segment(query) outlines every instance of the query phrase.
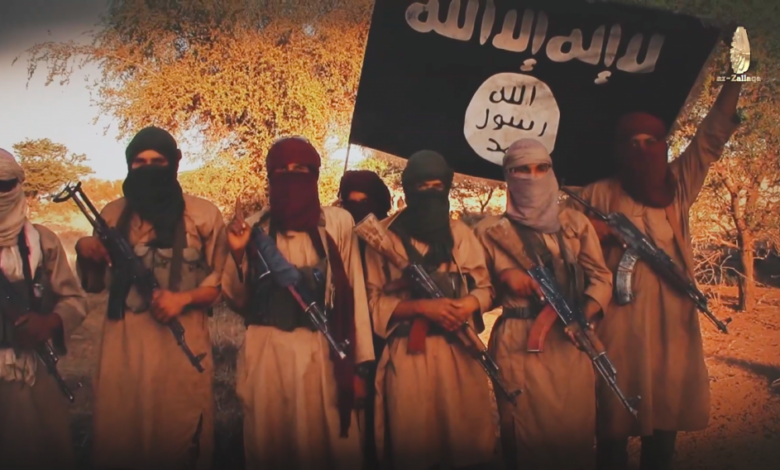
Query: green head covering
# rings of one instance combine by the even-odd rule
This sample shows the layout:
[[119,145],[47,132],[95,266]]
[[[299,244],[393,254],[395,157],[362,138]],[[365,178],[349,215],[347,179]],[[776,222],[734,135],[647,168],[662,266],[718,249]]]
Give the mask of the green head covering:
[[436,180],[440,180],[444,185],[447,193],[451,189],[454,173],[442,155],[434,151],[428,150],[424,150],[414,153],[408,160],[407,165],[402,174],[402,186],[406,194],[416,190],[416,185],[427,181]]
[[[407,207],[398,217],[393,225],[399,234],[411,237],[428,245],[429,249],[425,256],[425,263],[433,268],[451,260],[454,242],[450,227],[449,204],[449,192],[452,185],[454,173],[442,155],[429,149],[414,153],[409,159],[407,165],[402,174],[402,181]],[[444,185],[445,190],[435,189],[417,190],[417,184],[439,179]]]

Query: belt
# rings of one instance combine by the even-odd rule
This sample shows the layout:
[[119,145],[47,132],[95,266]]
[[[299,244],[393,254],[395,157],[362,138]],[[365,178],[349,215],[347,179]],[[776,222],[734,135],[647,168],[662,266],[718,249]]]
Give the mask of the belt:
[[503,309],[502,316],[506,318],[525,320],[531,320],[536,318],[540,312],[538,309],[531,307],[504,307]]
[[286,328],[279,324],[271,321],[268,321],[262,318],[250,317],[245,320],[245,326],[262,326],[275,328],[281,331],[290,332],[302,328],[311,331],[317,331],[317,329],[307,317],[303,324],[299,323]]
[[[404,337],[408,337],[410,334],[412,326],[412,322],[401,322],[393,331],[390,337],[395,337],[399,338]],[[427,336],[440,336],[446,333],[439,325],[432,323],[429,327],[427,332]]]

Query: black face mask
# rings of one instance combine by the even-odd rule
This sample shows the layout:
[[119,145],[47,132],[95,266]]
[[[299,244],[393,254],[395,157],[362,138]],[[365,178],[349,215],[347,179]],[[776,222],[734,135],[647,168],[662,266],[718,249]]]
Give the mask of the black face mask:
[[182,189],[177,179],[177,168],[173,166],[166,166],[146,165],[130,171],[123,184],[123,191],[129,208],[136,213],[144,220],[152,224],[157,238],[150,244],[159,248],[169,248],[173,246],[174,232],[184,213],[184,202]]
[[360,223],[368,215],[373,213],[381,220],[380,216],[376,214],[375,208],[371,201],[366,199],[360,201],[348,200],[342,201],[342,207],[351,214],[356,224]]
[[454,242],[450,226],[449,203],[449,192],[442,190],[431,189],[422,191],[410,191],[406,193],[407,208],[401,213],[396,221],[407,235],[430,246],[425,256],[426,263],[432,266],[437,266],[450,261]]

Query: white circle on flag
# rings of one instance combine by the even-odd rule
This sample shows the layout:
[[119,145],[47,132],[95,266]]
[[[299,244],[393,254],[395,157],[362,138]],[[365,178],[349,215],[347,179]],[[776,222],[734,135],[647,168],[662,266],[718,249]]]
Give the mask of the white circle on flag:
[[560,110],[550,87],[545,83],[530,75],[515,73],[500,73],[490,77],[478,88],[466,110],[464,124],[464,134],[467,141],[472,148],[480,157],[501,166],[505,150],[518,139],[531,138],[540,141],[551,154],[555,146],[560,119]]

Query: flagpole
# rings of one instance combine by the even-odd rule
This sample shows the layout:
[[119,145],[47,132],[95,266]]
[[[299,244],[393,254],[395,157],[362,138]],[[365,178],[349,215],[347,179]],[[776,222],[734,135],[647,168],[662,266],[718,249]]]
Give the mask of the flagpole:
[[343,172],[343,174],[347,171],[349,159],[350,152],[351,148],[351,144],[349,142],[346,154]]

